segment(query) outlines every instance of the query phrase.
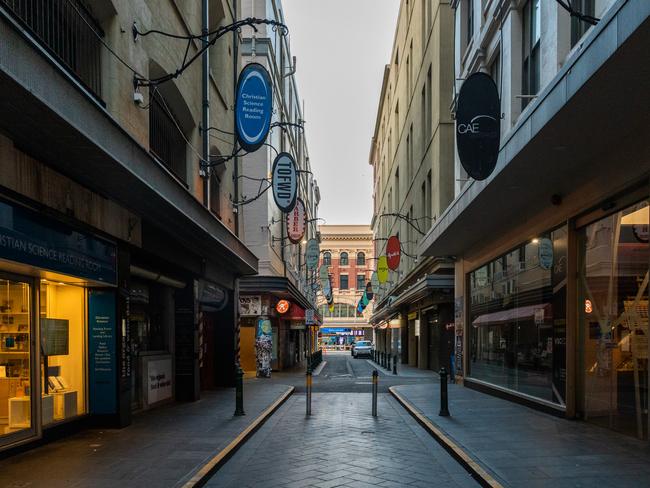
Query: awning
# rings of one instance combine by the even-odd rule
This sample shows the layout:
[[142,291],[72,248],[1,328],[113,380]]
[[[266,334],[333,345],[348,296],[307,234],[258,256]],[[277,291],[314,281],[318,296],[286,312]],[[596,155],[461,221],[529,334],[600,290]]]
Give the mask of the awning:
[[472,321],[472,325],[476,327],[483,325],[494,325],[517,321],[531,320],[542,321],[550,321],[552,318],[552,304],[541,304],[539,305],[531,305],[480,315]]
[[414,303],[427,297],[434,293],[438,293],[436,301],[441,302],[453,301],[454,283],[454,277],[450,275],[445,275],[427,274],[415,284],[398,295],[391,300],[389,296],[382,300],[375,310],[369,321],[373,325],[383,321],[389,321],[399,314],[400,307],[410,303]]
[[316,308],[296,286],[295,284],[285,277],[261,276],[258,275],[254,276],[246,276],[239,279],[239,291],[240,295],[244,295],[257,294],[257,295],[270,294],[278,298],[288,300],[291,304],[291,308],[287,313],[285,317],[293,314],[292,310],[294,307],[302,309],[297,314],[301,314],[301,320],[305,321],[305,309],[314,308],[316,311],[314,315],[315,319],[318,323],[322,323],[322,319]]
[[305,322],[305,310],[300,306],[295,303],[291,303],[289,311],[285,314],[280,317],[286,320],[299,321]]

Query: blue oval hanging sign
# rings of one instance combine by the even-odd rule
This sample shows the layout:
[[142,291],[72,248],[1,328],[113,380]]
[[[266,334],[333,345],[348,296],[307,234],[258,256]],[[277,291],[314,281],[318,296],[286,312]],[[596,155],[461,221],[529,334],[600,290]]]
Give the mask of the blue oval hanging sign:
[[274,199],[279,209],[284,213],[288,213],[292,211],[296,204],[298,183],[296,163],[290,153],[282,152],[275,159],[272,170],[272,186]]
[[239,76],[236,93],[235,108],[235,125],[239,144],[245,151],[250,152],[256,151],[265,141],[270,128],[273,105],[272,94],[272,83],[268,71],[258,63],[251,63],[244,67]]

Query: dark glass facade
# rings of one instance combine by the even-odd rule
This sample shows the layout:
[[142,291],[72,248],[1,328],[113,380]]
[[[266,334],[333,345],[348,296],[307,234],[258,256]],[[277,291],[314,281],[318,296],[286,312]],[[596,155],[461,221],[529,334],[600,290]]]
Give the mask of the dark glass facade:
[[566,383],[566,290],[567,228],[565,226],[539,236],[477,269],[469,275],[470,302],[469,307],[469,376],[494,385],[564,406]]

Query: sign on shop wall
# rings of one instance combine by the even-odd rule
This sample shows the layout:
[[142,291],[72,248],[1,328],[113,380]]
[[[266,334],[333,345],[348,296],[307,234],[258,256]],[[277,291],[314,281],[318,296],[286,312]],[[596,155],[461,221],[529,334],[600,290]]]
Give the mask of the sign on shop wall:
[[244,67],[239,76],[236,89],[235,110],[235,125],[238,141],[241,147],[248,152],[253,152],[263,145],[269,132],[273,108],[272,84],[270,75],[264,67],[257,63],[251,63]]
[[454,361],[454,365],[455,373],[458,377],[463,375],[463,319],[464,297],[460,296],[455,298],[454,305],[455,339],[454,354],[455,352]]
[[77,231],[62,224],[45,218],[31,210],[10,204],[0,200],[0,258],[27,264],[32,266],[107,283],[115,284],[117,279],[117,251],[115,245],[88,233]]
[[262,314],[262,303],[261,296],[253,296],[239,295],[239,316],[258,316]]
[[497,86],[489,75],[480,71],[469,76],[464,82],[459,93],[456,108],[456,141],[460,162],[469,176],[477,180],[483,180],[489,177],[495,169],[499,152],[500,142],[500,129],[501,111],[500,100]]
[[116,370],[116,300],[114,291],[100,290],[88,290],[88,335],[89,363],[88,367],[89,381],[89,398],[90,414],[116,414],[117,391],[116,382],[117,375]]
[[150,360],[147,364],[147,404],[151,405],[160,401],[168,399],[172,397],[172,362],[171,358],[156,360]]
[[295,161],[289,153],[282,152],[275,159],[272,170],[272,187],[274,200],[279,209],[284,213],[289,213],[294,207],[296,203],[298,184],[298,174]]

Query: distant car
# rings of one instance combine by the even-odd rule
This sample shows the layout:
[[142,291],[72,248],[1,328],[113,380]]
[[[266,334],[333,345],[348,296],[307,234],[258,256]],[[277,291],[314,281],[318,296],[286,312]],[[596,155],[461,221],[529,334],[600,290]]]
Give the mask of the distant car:
[[364,356],[368,357],[372,357],[372,345],[371,341],[358,341],[355,345],[351,355],[355,358],[358,358]]

